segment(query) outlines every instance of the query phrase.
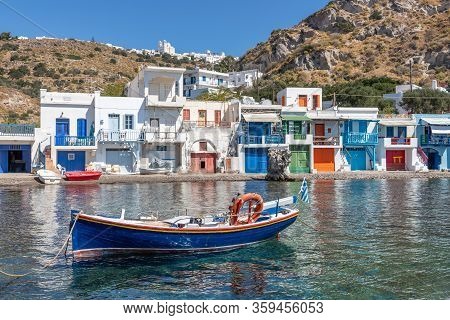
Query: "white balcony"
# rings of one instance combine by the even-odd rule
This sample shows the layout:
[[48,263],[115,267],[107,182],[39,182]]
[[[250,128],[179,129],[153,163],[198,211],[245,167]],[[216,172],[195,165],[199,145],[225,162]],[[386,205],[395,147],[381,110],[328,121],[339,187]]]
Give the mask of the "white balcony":
[[342,136],[314,136],[313,138],[313,142],[314,148],[342,148],[343,146],[343,140]]
[[149,95],[146,97],[147,101],[147,106],[162,107],[168,107],[181,108],[185,105],[186,101],[186,97],[175,96],[171,98],[166,99],[168,100],[161,101],[159,96],[157,95]]
[[418,139],[416,138],[379,138],[380,142],[385,148],[390,149],[408,149],[417,148],[418,146]]
[[313,143],[313,135],[311,134],[286,134],[285,137],[286,144],[293,145],[312,145]]
[[170,132],[157,131],[153,132],[143,132],[143,136],[145,144],[146,143],[185,143],[186,141],[186,133],[174,132]]

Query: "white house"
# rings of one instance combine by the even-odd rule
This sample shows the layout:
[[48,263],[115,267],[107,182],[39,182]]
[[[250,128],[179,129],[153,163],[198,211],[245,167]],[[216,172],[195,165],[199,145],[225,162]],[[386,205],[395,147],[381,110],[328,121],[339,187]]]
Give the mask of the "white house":
[[95,160],[95,151],[97,147],[95,135],[95,119],[94,94],[48,92],[44,89],[41,89],[40,96],[41,113],[40,114],[40,123],[41,129],[39,133],[36,137],[36,142],[40,145],[38,152],[45,152],[47,157],[46,166],[49,169],[54,169],[58,163],[69,171],[84,170],[87,163]]
[[228,88],[229,78],[229,74],[197,68],[193,70],[189,70],[184,73],[184,78],[183,82],[184,88],[183,96],[190,98],[194,98],[203,92],[209,89],[215,90],[221,87]]
[[157,49],[160,53],[164,53],[172,55],[175,55],[175,49],[171,44],[171,43],[165,40],[163,40],[158,42],[158,49]]
[[230,72],[229,75],[229,87],[245,87],[250,88],[254,86],[255,82],[259,80],[263,77],[263,73],[256,69],[252,69],[254,70],[247,70],[234,72]]
[[418,141],[416,133],[416,122],[410,115],[401,115],[397,116],[388,116],[384,117],[380,116],[379,129],[379,142],[377,146],[377,156],[378,160],[377,167],[378,170],[393,171],[401,171],[405,170],[412,171],[416,171],[425,169],[425,165],[423,160],[418,153]]
[[297,111],[300,107],[300,110],[305,112],[311,110],[322,110],[322,88],[286,88],[277,93],[277,102],[284,107],[290,107]]

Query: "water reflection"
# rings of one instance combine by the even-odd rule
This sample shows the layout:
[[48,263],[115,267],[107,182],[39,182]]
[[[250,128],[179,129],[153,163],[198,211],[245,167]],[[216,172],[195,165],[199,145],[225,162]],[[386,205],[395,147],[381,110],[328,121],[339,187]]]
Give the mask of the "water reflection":
[[[118,257],[74,264],[69,260],[60,259],[54,268],[24,280],[12,282],[0,276],[0,288],[7,286],[8,290],[0,290],[0,299],[42,298],[47,299],[149,299],[181,299],[198,298],[211,299],[292,298],[319,299],[434,298],[441,299],[450,297],[450,236],[450,179],[414,179],[409,180],[335,181],[315,181],[309,184],[312,207],[302,206],[301,218],[304,223],[298,222],[283,232],[279,241],[270,241],[257,246],[221,254],[155,257]],[[68,232],[69,208],[81,208],[87,212],[105,212],[118,215],[123,207],[131,218],[146,215],[152,211],[159,211],[162,217],[170,217],[188,208],[190,214],[205,214],[226,209],[235,193],[258,192],[268,201],[297,193],[301,183],[277,183],[261,181],[241,182],[173,183],[98,185],[85,184],[65,186],[13,187],[0,189],[0,265],[11,272],[25,272],[46,261],[57,252]]]

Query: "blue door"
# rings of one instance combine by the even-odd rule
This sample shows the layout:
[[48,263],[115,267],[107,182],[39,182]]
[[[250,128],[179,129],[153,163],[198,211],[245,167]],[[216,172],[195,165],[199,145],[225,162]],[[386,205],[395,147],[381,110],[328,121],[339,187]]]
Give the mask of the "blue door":
[[55,144],[58,146],[65,145],[65,136],[69,136],[70,128],[70,126],[69,119],[58,118],[57,120],[56,118],[56,125]]
[[86,119],[80,119],[82,118],[78,119],[77,120],[77,137],[86,137],[87,135],[87,123]]
[[85,169],[85,151],[58,151],[57,154],[57,164],[59,164],[67,170],[65,171],[84,171]]
[[247,148],[245,152],[245,169],[246,173],[267,173],[268,159],[268,148]]
[[1,150],[0,148],[0,173],[7,173],[8,171],[8,150]]
[[366,170],[366,151],[363,149],[359,149],[356,148],[352,149],[348,149],[350,160],[351,169],[352,171],[357,170]]

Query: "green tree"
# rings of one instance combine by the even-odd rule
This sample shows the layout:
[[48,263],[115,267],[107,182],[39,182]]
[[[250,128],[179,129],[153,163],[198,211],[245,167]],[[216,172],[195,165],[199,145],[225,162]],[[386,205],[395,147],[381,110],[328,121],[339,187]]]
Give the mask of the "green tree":
[[21,67],[11,69],[8,73],[9,77],[13,79],[19,79],[25,76],[30,74],[30,73],[29,69],[25,66],[19,66]]
[[401,102],[401,106],[406,109],[410,113],[427,113],[436,114],[450,112],[450,93],[429,89],[422,89],[403,93],[403,101]]
[[11,34],[10,32],[3,32],[1,33],[0,34],[0,40],[10,40],[12,39]]
[[216,91],[212,92],[205,92],[201,94],[197,97],[197,100],[208,101],[228,101],[234,98],[239,98],[241,93],[240,91],[232,91],[231,89],[227,88],[220,88]]
[[218,72],[227,73],[234,71],[235,71],[238,69],[237,64],[237,62],[234,57],[230,56],[226,56],[226,57],[219,62],[219,63],[214,66],[214,70]]
[[121,82],[117,82],[115,83],[109,84],[104,88],[103,95],[106,96],[122,97],[125,96],[124,87],[125,87],[125,83]]

